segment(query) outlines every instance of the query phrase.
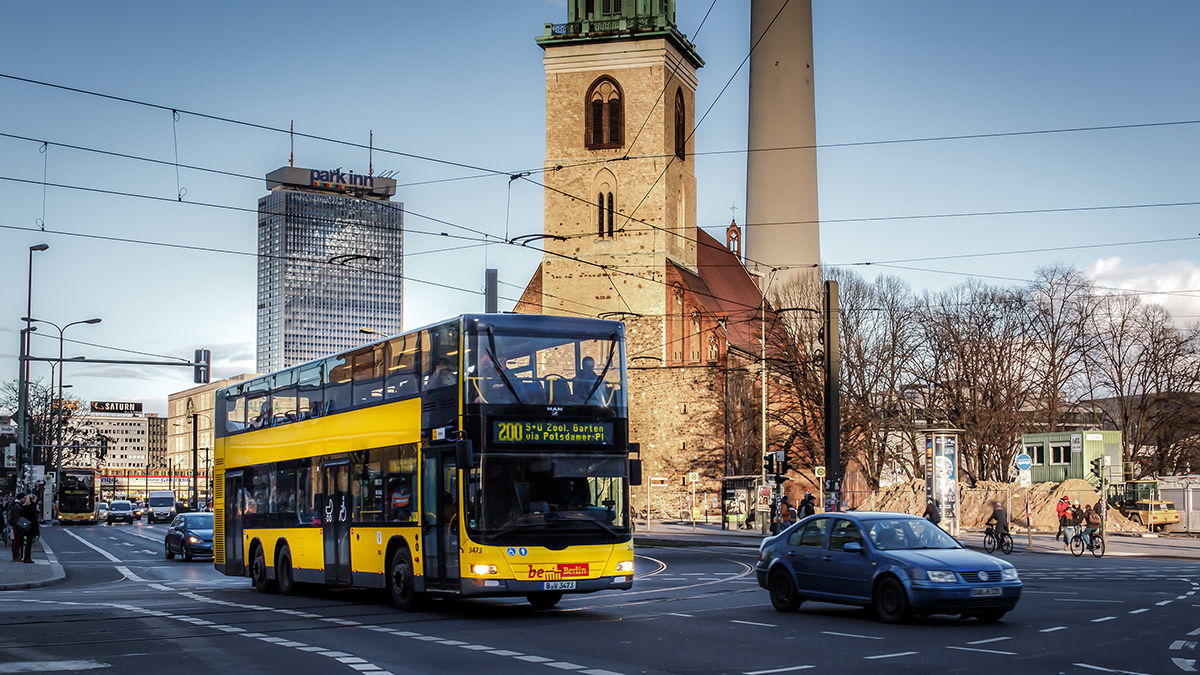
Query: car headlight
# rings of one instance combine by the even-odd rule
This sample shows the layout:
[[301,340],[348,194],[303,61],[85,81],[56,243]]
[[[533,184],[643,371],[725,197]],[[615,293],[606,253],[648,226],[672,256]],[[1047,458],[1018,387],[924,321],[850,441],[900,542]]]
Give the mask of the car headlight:
[[1018,571],[1013,567],[1011,568],[1006,568],[1002,570],[1002,579],[1006,581],[1015,581],[1019,580]]
[[624,573],[633,572],[634,568],[634,562],[630,560],[619,562],[616,567],[616,571]]
[[941,571],[933,570],[928,572],[928,576],[931,581],[942,583],[955,583],[957,579],[954,573],[949,571]]
[[189,543],[196,544],[200,543],[201,540],[197,537],[193,535],[190,535],[187,540]]
[[485,564],[472,565],[471,569],[473,573],[478,575],[493,574],[497,574],[497,568],[495,565]]

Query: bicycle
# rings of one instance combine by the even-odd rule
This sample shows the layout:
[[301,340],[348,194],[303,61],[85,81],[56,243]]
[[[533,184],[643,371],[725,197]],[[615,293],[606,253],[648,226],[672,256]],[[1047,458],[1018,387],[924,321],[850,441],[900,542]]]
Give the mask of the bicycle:
[[1078,557],[1082,556],[1085,549],[1090,550],[1095,558],[1099,558],[1103,557],[1105,550],[1105,544],[1103,534],[1098,530],[1092,537],[1092,544],[1089,546],[1085,540],[1085,536],[1081,529],[1070,539],[1070,549],[1073,556]]
[[1011,554],[1014,544],[1013,538],[1010,533],[1006,532],[1001,533],[999,540],[992,526],[988,526],[985,531],[984,538],[984,548],[986,552],[991,553],[998,547],[1006,554]]

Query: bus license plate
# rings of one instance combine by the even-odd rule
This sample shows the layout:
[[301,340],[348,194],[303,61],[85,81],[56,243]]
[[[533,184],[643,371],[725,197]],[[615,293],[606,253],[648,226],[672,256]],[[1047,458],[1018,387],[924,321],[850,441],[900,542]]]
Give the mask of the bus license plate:
[[973,588],[971,594],[972,597],[997,597],[1002,595],[1002,589],[997,587],[987,587],[983,588]]
[[576,581],[549,581],[547,582],[543,582],[542,586],[542,590],[574,590],[576,587]]

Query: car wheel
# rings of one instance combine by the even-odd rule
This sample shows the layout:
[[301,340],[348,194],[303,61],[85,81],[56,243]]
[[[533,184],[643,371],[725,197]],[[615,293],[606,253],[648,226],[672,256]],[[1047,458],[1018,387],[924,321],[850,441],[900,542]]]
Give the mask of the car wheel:
[[251,568],[251,577],[254,588],[261,593],[270,593],[273,589],[273,583],[269,580],[265,560],[265,555],[261,547],[255,547]]
[[778,570],[770,576],[768,585],[771,602],[775,609],[781,612],[796,612],[802,602],[790,574],[782,570]]
[[980,623],[993,623],[998,621],[1007,613],[1004,611],[991,611],[977,614],[976,617]]
[[192,562],[193,556],[186,542],[184,542],[181,547],[182,559],[186,562]]
[[285,547],[280,553],[279,557],[276,563],[276,581],[280,595],[287,596],[291,596],[295,590],[295,586],[293,570],[290,557],[290,550]]
[[537,610],[549,609],[557,605],[563,596],[563,592],[539,592],[537,593],[531,593],[526,595],[528,602]]
[[170,548],[169,544],[164,544],[165,552],[165,556],[167,560],[172,560],[175,558],[175,554]]
[[876,588],[873,605],[878,619],[885,623],[898,623],[908,618],[911,612],[905,590],[901,582],[893,577],[889,577],[882,580]]
[[404,611],[414,611],[418,609],[422,599],[422,595],[415,591],[415,578],[411,557],[407,549],[399,548],[393,554],[389,566],[389,572],[387,581],[389,593],[393,604],[397,609]]

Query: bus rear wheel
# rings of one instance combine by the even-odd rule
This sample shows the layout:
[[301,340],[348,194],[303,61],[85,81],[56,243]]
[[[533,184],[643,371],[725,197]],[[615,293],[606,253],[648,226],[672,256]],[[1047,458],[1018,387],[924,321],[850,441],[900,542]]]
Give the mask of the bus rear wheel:
[[414,611],[420,606],[421,595],[415,591],[415,577],[411,557],[407,549],[399,548],[393,554],[389,565],[388,588],[393,605],[401,611]]
[[552,608],[559,603],[563,596],[563,592],[540,592],[536,593],[531,593],[526,595],[527,600],[535,609],[540,610]]
[[285,547],[280,553],[279,557],[276,563],[276,581],[279,590],[279,594],[283,596],[291,596],[295,590],[294,574],[290,556],[290,550]]
[[254,588],[261,593],[268,593],[274,591],[274,583],[268,578],[267,567],[265,561],[265,555],[261,547],[256,546],[254,550],[254,554],[251,567],[251,577]]

